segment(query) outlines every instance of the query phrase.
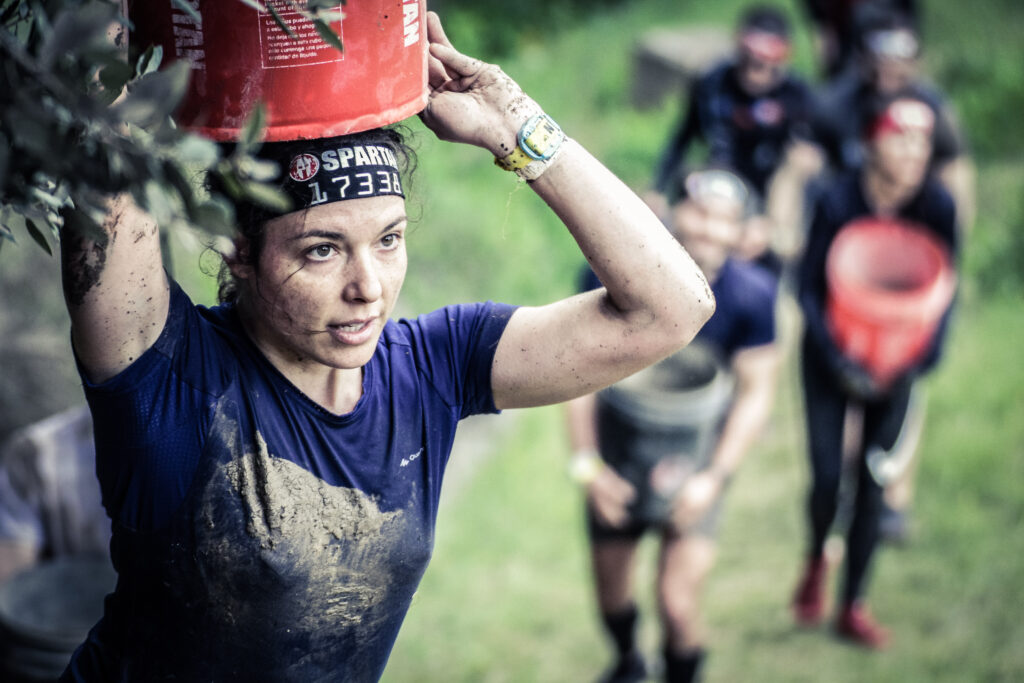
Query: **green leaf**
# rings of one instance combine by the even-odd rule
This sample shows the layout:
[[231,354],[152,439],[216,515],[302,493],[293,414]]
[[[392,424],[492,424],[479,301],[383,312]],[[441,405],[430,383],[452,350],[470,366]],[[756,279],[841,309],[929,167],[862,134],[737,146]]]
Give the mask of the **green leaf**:
[[260,12],[266,12],[266,7],[261,3],[256,0],[239,0],[244,4]]
[[88,49],[112,49],[107,33],[108,26],[118,18],[118,8],[113,3],[87,3],[73,9],[66,8],[58,15],[40,50],[39,58],[44,67],[48,67],[59,57],[66,55],[76,55]]
[[163,49],[161,45],[151,45],[147,50],[140,55],[136,64],[136,76],[142,76],[154,72],[158,70],[163,58]]
[[307,10],[315,12],[324,9],[331,9],[342,6],[346,4],[345,0],[307,0],[306,4]]
[[200,15],[189,3],[182,0],[172,0],[172,3],[181,10],[190,16],[197,24],[201,24],[202,20]]
[[148,180],[144,187],[144,199],[145,207],[153,219],[158,225],[165,226],[171,222],[175,214],[178,195],[177,190],[156,180]]
[[254,157],[246,157],[238,161],[238,168],[241,175],[249,179],[264,182],[272,181],[276,180],[280,172],[279,165],[275,162],[258,159]]
[[290,197],[274,186],[249,180],[242,180],[242,186],[246,198],[267,208],[282,212],[288,212],[292,210],[292,202]]
[[263,138],[266,119],[266,108],[263,102],[258,102],[248,117],[243,125],[240,137],[240,148],[242,152],[247,152],[257,146]]
[[51,256],[53,255],[52,249],[43,234],[32,220],[26,220],[25,225],[27,231],[31,238]]
[[121,93],[125,86],[134,74],[134,69],[128,64],[120,60],[113,60],[101,69],[98,76],[100,82],[103,86],[110,101],[105,101],[106,104],[110,104]]
[[272,4],[267,4],[266,7],[280,28],[290,37],[294,39],[297,37],[290,27],[286,24],[274,8]]
[[7,136],[0,130],[0,191],[6,187],[6,180],[9,163],[10,151],[9,142]]
[[344,47],[339,35],[321,18],[315,18],[313,23],[317,31],[324,42],[342,52],[344,52]]
[[231,238],[235,236],[234,213],[232,206],[225,199],[217,197],[202,203],[196,207],[193,213],[193,219],[198,227],[212,234],[221,235]]
[[72,208],[63,211],[64,231],[89,240],[100,246],[105,246],[109,240],[109,236],[98,223],[84,211]]
[[127,96],[113,108],[114,112],[125,121],[144,128],[158,123],[171,114],[185,93],[190,75],[190,66],[187,61],[178,61],[161,71],[148,73],[135,81],[129,88]]
[[176,144],[174,150],[177,160],[183,164],[195,166],[205,170],[213,166],[219,159],[219,149],[215,143],[210,140],[197,135],[186,135]]

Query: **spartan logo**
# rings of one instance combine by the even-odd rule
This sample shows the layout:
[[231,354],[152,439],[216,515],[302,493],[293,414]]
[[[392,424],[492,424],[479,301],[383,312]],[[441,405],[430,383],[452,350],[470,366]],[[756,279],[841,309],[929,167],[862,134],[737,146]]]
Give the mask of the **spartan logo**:
[[320,168],[320,164],[316,157],[307,153],[297,155],[292,160],[289,167],[289,174],[292,179],[297,182],[302,182],[313,178],[318,172]]

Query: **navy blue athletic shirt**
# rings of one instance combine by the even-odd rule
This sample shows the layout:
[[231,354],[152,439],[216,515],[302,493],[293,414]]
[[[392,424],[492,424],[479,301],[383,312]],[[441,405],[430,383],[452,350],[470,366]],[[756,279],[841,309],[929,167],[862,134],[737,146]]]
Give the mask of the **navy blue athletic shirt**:
[[495,412],[489,376],[496,346],[514,307],[490,303],[448,307],[413,320],[389,321],[363,376],[363,394],[351,413],[335,416],[301,393],[264,358],[244,333],[233,307],[195,307],[174,283],[166,327],[153,347],[118,376],[98,386],[86,382],[86,394],[94,416],[98,472],[105,506],[113,521],[112,559],[120,577],[101,620],[75,654],[63,681],[375,681],[380,677],[406,611],[431,554],[441,482],[459,419],[474,413]]
[[[711,287],[716,303],[716,309],[713,315],[697,334],[696,339],[707,344],[728,362],[737,351],[773,343],[775,339],[775,306],[777,295],[777,280],[767,270],[747,262],[729,259],[723,265]],[[602,286],[598,278],[588,266],[584,265],[579,277],[579,291],[588,291]]]

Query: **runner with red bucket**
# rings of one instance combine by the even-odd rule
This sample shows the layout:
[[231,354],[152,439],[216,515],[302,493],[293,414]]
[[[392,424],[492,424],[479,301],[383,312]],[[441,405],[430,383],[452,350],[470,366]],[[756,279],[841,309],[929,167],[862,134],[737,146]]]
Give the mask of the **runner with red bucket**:
[[[417,51],[428,67],[424,123],[440,139],[484,148],[479,157],[517,175],[551,207],[592,263],[605,288],[538,307],[491,302],[451,305],[412,319],[391,319],[406,274],[408,226],[404,190],[414,160],[401,127],[375,127],[339,136],[337,126],[377,126],[402,113],[385,102],[381,122],[313,109],[308,130],[280,113],[278,92],[264,92],[276,141],[263,143],[257,155],[279,170],[273,182],[295,202],[290,212],[238,204],[234,253],[225,254],[220,306],[196,306],[163,269],[156,223],[127,197],[111,197],[102,240],[66,229],[61,241],[72,339],[94,423],[98,477],[112,525],[111,555],[119,577],[100,620],[73,656],[62,681],[187,681],[362,682],[379,680],[431,554],[442,482],[459,420],[474,414],[562,402],[610,385],[685,347],[714,310],[713,297],[700,270],[640,198],[573,140],[499,68],[456,51],[432,12],[423,27],[423,3],[353,0],[345,11],[373,6],[391,31],[370,26],[371,39]],[[202,23],[176,18],[176,38],[217,43],[241,44],[269,26],[262,11],[233,0],[247,20],[220,24],[223,35],[207,35],[210,0],[198,3]],[[309,80],[287,67],[315,102],[332,103],[390,90],[391,64],[374,62],[360,87]],[[189,122],[219,136],[233,130],[233,118]],[[351,68],[358,39],[344,26],[346,50],[338,72]],[[248,62],[255,83],[265,78],[265,62]],[[213,69],[213,54],[204,50],[205,69]],[[210,88],[237,86],[206,81]]]
[[934,115],[925,101],[912,94],[900,94],[879,103],[863,132],[866,160],[861,170],[838,177],[815,202],[805,254],[798,272],[798,298],[806,322],[801,356],[812,487],[808,499],[809,547],[793,603],[794,618],[802,625],[816,625],[825,617],[827,572],[825,544],[837,512],[843,455],[844,423],[848,405],[861,403],[863,414],[855,474],[852,517],[846,539],[845,568],[836,625],[839,636],[868,648],[884,648],[890,637],[869,613],[863,598],[870,562],[878,540],[882,490],[869,465],[879,451],[890,451],[900,434],[915,378],[932,368],[939,359],[952,301],[957,240],[953,198],[928,172],[934,132]]

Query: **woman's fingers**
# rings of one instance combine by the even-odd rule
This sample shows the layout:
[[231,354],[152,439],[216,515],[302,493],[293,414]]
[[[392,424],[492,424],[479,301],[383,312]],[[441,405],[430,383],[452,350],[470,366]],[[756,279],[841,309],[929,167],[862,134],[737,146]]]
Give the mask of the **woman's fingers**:
[[450,46],[440,43],[431,43],[430,48],[430,55],[438,59],[453,78],[475,75],[480,69],[483,63],[479,60],[462,54]]
[[439,17],[436,12],[428,11],[427,16],[427,33],[429,43],[438,43],[449,47],[453,47],[445,33]]
[[428,83],[432,91],[436,90],[444,86],[444,84],[450,80],[450,76],[443,65],[439,60],[428,53]]

